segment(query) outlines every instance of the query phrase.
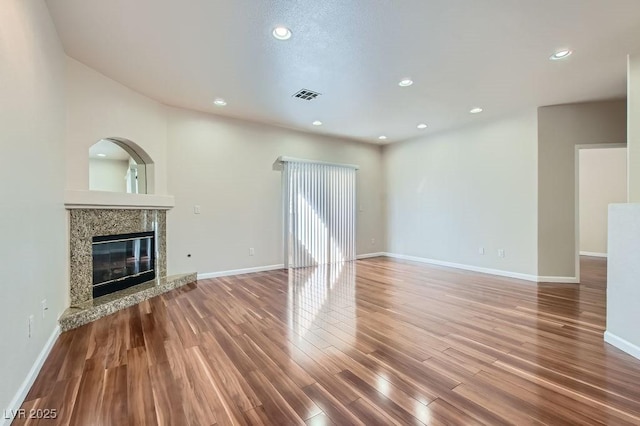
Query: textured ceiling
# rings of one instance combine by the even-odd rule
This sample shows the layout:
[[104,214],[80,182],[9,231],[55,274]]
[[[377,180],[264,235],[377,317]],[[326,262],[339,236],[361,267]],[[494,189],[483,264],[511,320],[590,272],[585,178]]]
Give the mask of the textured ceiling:
[[[625,97],[626,54],[640,49],[640,0],[402,0],[298,0],[228,0],[48,0],[48,6],[68,55],[133,89],[169,105],[378,143],[378,135],[385,134],[393,142],[543,105]],[[289,41],[279,41],[270,36],[273,28],[280,24],[290,27],[294,35]],[[323,94],[313,101],[298,100],[291,95],[304,87]],[[556,49],[569,47],[576,52],[563,62],[547,60]],[[400,88],[397,82],[408,76],[416,82],[412,87]],[[469,115],[468,110],[475,105],[485,108],[483,114]],[[219,96],[229,103],[223,108],[211,104]],[[428,130],[415,129],[420,121],[429,124]],[[313,120],[323,120],[324,126],[311,126]]]

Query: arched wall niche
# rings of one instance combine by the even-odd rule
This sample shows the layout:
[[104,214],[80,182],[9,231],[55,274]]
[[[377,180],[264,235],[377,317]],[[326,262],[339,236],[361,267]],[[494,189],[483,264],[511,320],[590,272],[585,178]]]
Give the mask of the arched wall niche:
[[118,192],[138,194],[155,194],[154,175],[154,161],[144,149],[134,142],[128,139],[120,137],[107,137],[99,140],[89,148],[89,189],[93,191],[99,191]]

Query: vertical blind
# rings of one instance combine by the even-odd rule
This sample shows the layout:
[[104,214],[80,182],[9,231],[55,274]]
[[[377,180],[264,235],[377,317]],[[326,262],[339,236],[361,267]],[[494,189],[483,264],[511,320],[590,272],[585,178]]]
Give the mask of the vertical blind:
[[322,163],[290,159],[282,156],[279,160],[282,165],[283,177],[285,248],[286,267],[293,268],[355,260],[356,194],[356,174],[357,166]]

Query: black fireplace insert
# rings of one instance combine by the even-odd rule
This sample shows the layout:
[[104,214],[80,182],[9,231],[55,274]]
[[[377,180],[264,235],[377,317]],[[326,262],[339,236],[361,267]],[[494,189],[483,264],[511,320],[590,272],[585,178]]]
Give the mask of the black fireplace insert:
[[92,241],[93,263],[93,297],[95,298],[145,282],[155,279],[156,275],[155,268],[155,233],[152,231],[135,233],[93,237]]

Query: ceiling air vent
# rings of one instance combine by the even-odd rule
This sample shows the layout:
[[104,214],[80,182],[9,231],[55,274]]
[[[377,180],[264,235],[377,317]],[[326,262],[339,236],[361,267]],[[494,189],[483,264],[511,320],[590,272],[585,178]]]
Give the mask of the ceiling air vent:
[[315,99],[322,94],[306,89],[302,89],[292,95],[292,97],[298,98],[304,100],[310,101]]

